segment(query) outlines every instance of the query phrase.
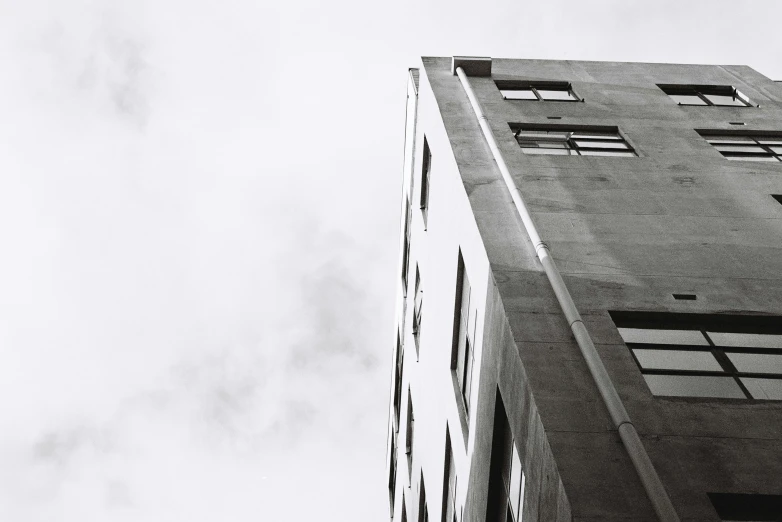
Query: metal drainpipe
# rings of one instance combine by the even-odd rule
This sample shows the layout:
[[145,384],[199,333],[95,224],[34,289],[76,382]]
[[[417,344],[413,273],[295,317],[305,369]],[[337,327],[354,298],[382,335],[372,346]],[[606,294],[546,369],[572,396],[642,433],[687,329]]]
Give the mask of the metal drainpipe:
[[504,180],[511,194],[512,199],[556,296],[600,393],[658,517],[661,522],[679,522],[679,518],[666,491],[614,386],[600,358],[571,296],[545,242],[541,239],[530,213],[502,155],[488,121],[482,110],[463,68],[457,66],[456,71],[476,115],[483,133]]

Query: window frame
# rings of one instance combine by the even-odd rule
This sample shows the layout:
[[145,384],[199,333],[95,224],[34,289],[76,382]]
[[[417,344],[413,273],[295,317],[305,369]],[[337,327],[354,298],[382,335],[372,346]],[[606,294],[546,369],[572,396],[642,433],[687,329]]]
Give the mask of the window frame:
[[[513,132],[514,138],[525,155],[587,156],[610,157],[640,157],[637,151],[617,126],[593,126],[550,124],[509,123],[510,130]],[[566,154],[533,153],[534,149],[555,150],[567,150]],[[600,146],[601,144],[618,144],[622,146]],[[562,146],[540,146],[544,144],[556,144]],[[594,144],[594,146],[585,145],[581,144]]]
[[[511,101],[528,101],[533,102],[537,101],[554,102],[563,102],[567,103],[584,101],[573,89],[572,83],[565,81],[537,81],[515,80],[501,80],[497,79],[495,84],[504,100]],[[536,99],[528,99],[508,98],[503,91],[528,91],[532,93]],[[571,97],[571,99],[549,99],[541,95],[539,91],[552,91],[567,92]]]
[[[658,375],[704,377],[718,377],[731,380],[737,385],[744,397],[735,398],[697,395],[668,395],[652,393],[659,397],[683,397],[709,399],[727,399],[751,401],[782,401],[782,397],[772,399],[755,397],[743,379],[762,379],[782,382],[782,372],[766,372],[740,371],[730,356],[734,354],[758,354],[770,356],[778,356],[782,362],[782,342],[776,347],[751,346],[752,343],[730,342],[730,337],[725,340],[715,339],[716,334],[743,334],[782,335],[782,317],[760,316],[760,317],[733,315],[729,316],[718,314],[693,314],[626,312],[609,312],[632,358],[642,375]],[[645,350],[710,353],[719,366],[720,370],[704,370],[661,368],[644,368],[635,350]],[[660,343],[624,341],[621,329],[634,329],[664,331],[698,332],[708,344],[680,344],[669,342]],[[666,314],[671,320],[666,322]]]
[[422,306],[423,292],[421,282],[420,268],[418,264],[416,264],[416,274],[414,300],[412,330],[416,351],[417,358],[420,357],[420,341],[422,322]]
[[[702,107],[706,106],[717,107],[728,107],[739,108],[756,107],[746,95],[731,85],[701,85],[679,84],[660,84],[656,85],[668,96],[693,96],[704,102],[699,104],[676,103],[681,106],[693,106]],[[717,96],[730,96],[735,99],[740,101],[743,105],[726,105],[716,103],[707,97],[710,95]]]

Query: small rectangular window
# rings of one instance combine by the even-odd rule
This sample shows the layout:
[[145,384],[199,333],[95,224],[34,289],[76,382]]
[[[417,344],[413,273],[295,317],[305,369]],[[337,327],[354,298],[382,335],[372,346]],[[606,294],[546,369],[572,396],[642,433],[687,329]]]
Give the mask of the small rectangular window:
[[520,147],[525,154],[533,154],[581,156],[610,156],[633,157],[637,155],[633,149],[624,139],[615,127],[607,127],[585,131],[573,129],[562,125],[539,125],[509,124]]
[[732,86],[698,85],[658,85],[658,87],[680,105],[709,106],[749,107],[753,105],[745,96]]
[[567,102],[577,102],[582,100],[575,93],[570,83],[566,82],[546,81],[526,81],[504,80],[496,80],[495,82],[504,99],[510,100],[544,101]]
[[776,354],[744,353],[739,353],[727,352],[726,354],[738,372],[747,373],[778,374],[782,374],[782,353]]

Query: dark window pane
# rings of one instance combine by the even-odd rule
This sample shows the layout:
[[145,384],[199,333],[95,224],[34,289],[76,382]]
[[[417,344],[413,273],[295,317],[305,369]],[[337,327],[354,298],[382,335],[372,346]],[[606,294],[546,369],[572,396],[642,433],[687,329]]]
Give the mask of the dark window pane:
[[696,95],[673,94],[669,95],[672,99],[681,105],[708,105],[701,98]]
[[739,353],[728,353],[726,354],[739,372],[748,373],[771,373],[782,374],[782,354],[761,354]]
[[619,332],[625,342],[630,343],[666,344],[681,345],[685,345],[708,346],[708,343],[700,331],[694,330],[663,330],[649,329],[627,328],[618,328]]
[[721,520],[726,521],[753,521],[757,522],[778,521],[782,520],[782,495],[743,494],[731,493],[707,493]]
[[541,97],[545,100],[556,100],[573,101],[577,101],[576,99],[569,90],[555,90],[537,89],[537,90]]
[[782,379],[745,378],[741,378],[742,382],[751,394],[753,398],[759,399],[778,400],[782,400]]
[[519,90],[502,90],[500,91],[505,99],[510,100],[538,100],[534,93],[531,89],[521,89]]
[[653,375],[643,375],[652,393],[658,396],[710,397],[719,398],[745,398],[745,396],[735,381],[732,377],[710,376]]
[[643,369],[658,369],[681,370],[704,371],[722,371],[721,367],[710,351],[703,351],[658,350],[651,349],[634,349],[633,351],[639,363]]

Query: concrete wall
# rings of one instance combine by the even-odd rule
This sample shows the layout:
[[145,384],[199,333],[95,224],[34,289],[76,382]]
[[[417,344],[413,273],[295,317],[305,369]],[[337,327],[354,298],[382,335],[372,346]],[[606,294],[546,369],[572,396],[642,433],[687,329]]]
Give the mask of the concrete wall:
[[[718,521],[705,492],[782,493],[782,404],[652,397],[606,310],[781,313],[782,306],[782,207],[768,195],[782,192],[782,164],[728,162],[693,129],[782,130],[782,86],[746,67],[521,60],[494,60],[493,78],[471,78],[510,168],[562,272],[601,355],[683,520]],[[480,420],[470,473],[469,520],[479,520],[486,489],[480,467],[488,467],[486,442],[491,443],[488,402],[499,384],[513,428],[528,437],[523,450],[528,476],[529,520],[551,520],[552,506],[569,503],[574,520],[654,520],[653,513],[527,240],[458,79],[450,73],[450,58],[423,58],[421,112],[436,111],[426,117],[426,126],[437,127],[441,118],[446,137],[438,135],[436,157],[449,148],[459,174],[488,260],[486,292],[492,336],[485,337],[480,379]],[[548,116],[560,116],[557,124],[617,125],[640,156],[636,158],[529,156],[519,150],[507,123],[552,123]],[[679,107],[655,85],[659,83],[724,84],[735,86],[761,108]],[[584,103],[514,102],[503,100],[492,79],[570,80]],[[460,208],[463,197],[454,189],[439,194],[433,183],[432,199]],[[698,301],[673,301],[673,292],[697,293]],[[427,483],[427,495],[433,499],[442,489]],[[501,324],[506,323],[513,342],[504,340]],[[436,101],[423,97],[430,85]]]

